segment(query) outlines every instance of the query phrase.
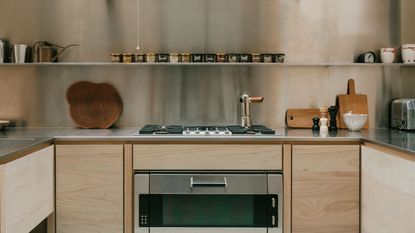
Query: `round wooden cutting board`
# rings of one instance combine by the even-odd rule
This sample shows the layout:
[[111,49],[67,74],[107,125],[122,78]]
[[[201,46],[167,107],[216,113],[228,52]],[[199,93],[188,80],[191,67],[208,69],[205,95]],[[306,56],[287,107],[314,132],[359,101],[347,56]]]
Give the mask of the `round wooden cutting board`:
[[74,122],[81,128],[89,128],[87,129],[96,128],[105,129],[111,127],[118,119],[121,113],[123,106],[121,98],[116,89],[111,85],[107,83],[94,83],[86,81],[81,81],[73,84],[67,89],[66,96],[67,101],[69,104],[70,115]]

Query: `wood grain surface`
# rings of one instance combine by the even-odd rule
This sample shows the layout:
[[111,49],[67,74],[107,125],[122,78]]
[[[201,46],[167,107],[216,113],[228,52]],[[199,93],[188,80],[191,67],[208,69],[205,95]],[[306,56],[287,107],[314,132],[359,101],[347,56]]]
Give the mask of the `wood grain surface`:
[[0,179],[1,191],[0,195],[1,201],[1,233],[28,233],[47,217],[54,212],[54,163],[53,146],[48,147],[3,165],[0,168]]
[[375,149],[366,146],[362,146],[362,233],[415,233],[415,159],[406,159],[400,156],[396,156],[392,153],[388,153]]
[[[312,108],[308,109],[288,109],[286,113],[286,122],[288,127],[291,128],[296,128],[311,129],[313,125],[313,123],[312,119],[316,116],[320,118],[321,118],[320,110],[317,108]],[[339,126],[339,118],[338,116],[336,117],[337,121],[337,126]],[[330,120],[330,117],[328,113],[328,120]],[[330,125],[330,122],[328,122],[328,125]]]
[[283,200],[284,198],[283,205],[283,232],[286,233],[291,233],[291,210],[292,208],[291,203],[292,191],[291,193],[292,183],[292,145],[286,144],[284,145],[283,146]]
[[58,233],[123,233],[124,222],[123,215],[123,196],[124,190],[123,181],[124,181],[123,145],[56,145],[56,227]]
[[81,81],[73,84],[67,89],[66,96],[67,101],[69,104],[69,108],[70,114],[74,122],[81,128],[108,128],[114,124],[118,119],[121,113],[123,106],[121,98],[116,89],[111,85],[107,83],[102,83],[98,84],[85,81]]
[[[351,110],[353,114],[368,114],[368,99],[367,95],[360,94],[356,94],[355,89],[355,83],[353,79],[349,79],[351,80],[348,80],[348,88],[347,95],[339,95],[338,98],[339,111],[340,121],[340,128],[344,129],[348,129],[343,119],[343,114],[347,113]],[[369,116],[368,119],[365,124],[363,128],[368,130],[369,126]]]
[[292,155],[292,233],[359,233],[359,145],[353,145],[319,146],[307,145],[294,145]]
[[134,158],[133,163],[134,169],[143,170],[208,170],[282,170],[282,145],[202,145],[198,144],[186,145],[180,145],[134,145]]

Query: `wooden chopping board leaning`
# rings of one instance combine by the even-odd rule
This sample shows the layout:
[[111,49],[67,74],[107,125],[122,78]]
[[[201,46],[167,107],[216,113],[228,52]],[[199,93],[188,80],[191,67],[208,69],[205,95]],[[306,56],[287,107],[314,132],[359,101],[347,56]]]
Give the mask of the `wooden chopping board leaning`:
[[[344,121],[343,120],[343,114],[347,113],[351,111],[354,114],[368,114],[368,99],[367,95],[361,94],[356,94],[355,87],[355,82],[353,79],[349,79],[348,82],[347,94],[345,95],[339,95],[338,97],[338,101],[340,120],[340,128],[343,129],[347,129],[347,127]],[[368,129],[369,127],[369,119],[368,119],[365,124],[363,128],[364,129]]]
[[86,81],[81,81],[73,84],[67,89],[66,96],[67,101],[69,104],[69,108],[70,114],[74,122],[81,128],[98,128],[105,129],[111,127],[118,119],[121,113],[123,106],[121,98],[116,89],[111,85],[107,83],[94,83]]

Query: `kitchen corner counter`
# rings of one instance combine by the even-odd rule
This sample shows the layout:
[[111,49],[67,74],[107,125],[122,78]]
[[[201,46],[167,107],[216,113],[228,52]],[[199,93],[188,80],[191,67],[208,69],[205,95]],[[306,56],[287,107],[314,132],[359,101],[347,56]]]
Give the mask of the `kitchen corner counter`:
[[42,144],[55,142],[59,143],[81,141],[109,141],[135,143],[133,142],[174,141],[208,141],[247,142],[262,142],[266,143],[273,142],[287,143],[306,142],[314,142],[318,143],[325,142],[368,142],[373,143],[413,155],[415,156],[415,132],[409,132],[386,129],[380,129],[364,130],[360,132],[353,132],[346,130],[340,130],[335,133],[331,133],[326,137],[321,137],[318,132],[314,134],[311,130],[303,129],[276,129],[276,135],[258,136],[183,136],[150,135],[140,136],[135,135],[139,128],[101,129],[52,128],[8,128],[4,131],[0,131],[0,163],[15,153],[27,151]]
[[31,138],[27,137],[23,138],[10,137],[2,138],[0,136],[0,164],[4,164],[8,162],[12,161],[32,152],[38,150],[51,145],[53,141],[53,137],[41,137]]

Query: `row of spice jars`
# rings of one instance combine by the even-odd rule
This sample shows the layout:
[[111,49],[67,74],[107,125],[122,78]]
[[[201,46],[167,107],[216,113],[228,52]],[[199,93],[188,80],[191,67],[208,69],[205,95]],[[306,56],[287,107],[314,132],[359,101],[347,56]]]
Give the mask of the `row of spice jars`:
[[137,53],[139,54],[125,53],[121,54],[117,53],[113,53],[111,56],[111,61],[115,63],[121,62],[126,63],[130,63],[134,62],[141,63],[152,63],[156,62],[161,63],[191,63],[189,62],[198,63],[208,63],[223,62],[236,63],[240,62],[247,63],[261,63],[259,62],[268,63],[283,63],[285,58],[285,54],[280,53],[276,54],[272,53],[265,53],[261,54],[257,53],[244,53],[240,54],[236,53],[205,53],[207,54],[199,53],[157,53],[159,54],[151,53]]

